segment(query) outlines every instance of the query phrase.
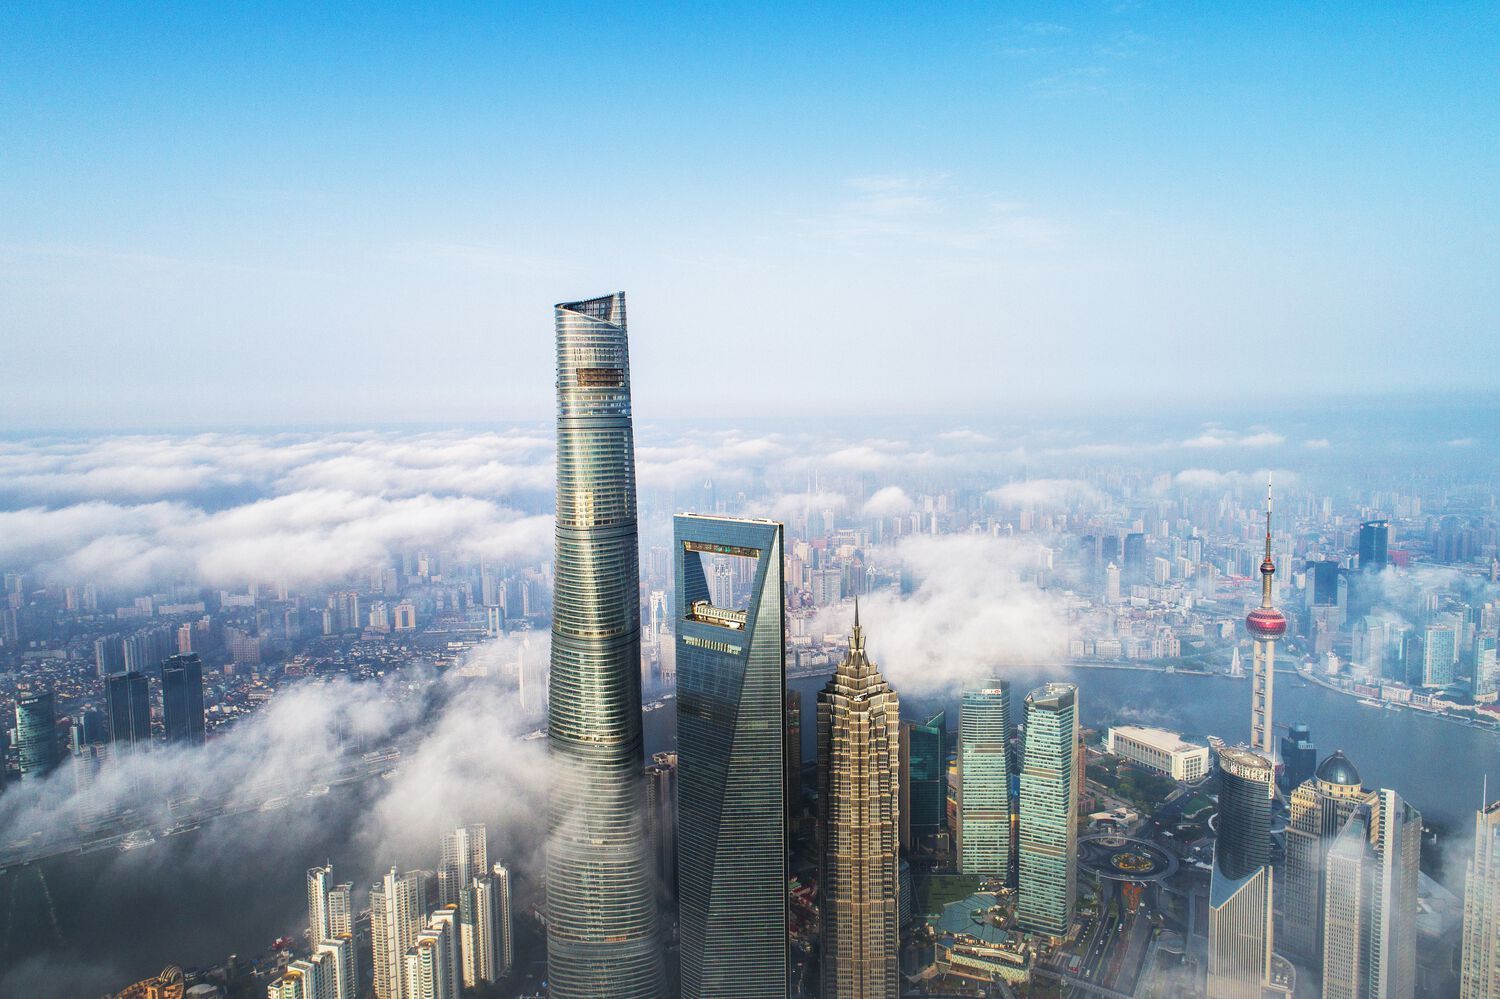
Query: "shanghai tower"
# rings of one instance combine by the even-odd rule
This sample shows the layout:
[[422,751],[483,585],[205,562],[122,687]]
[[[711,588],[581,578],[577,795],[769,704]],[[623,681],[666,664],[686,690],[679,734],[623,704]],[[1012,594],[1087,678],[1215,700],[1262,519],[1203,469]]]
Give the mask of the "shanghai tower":
[[643,773],[636,496],[624,293],[557,306],[557,515],[549,712],[551,784],[547,862],[548,970],[552,997],[659,997],[664,990],[654,891],[642,823]]

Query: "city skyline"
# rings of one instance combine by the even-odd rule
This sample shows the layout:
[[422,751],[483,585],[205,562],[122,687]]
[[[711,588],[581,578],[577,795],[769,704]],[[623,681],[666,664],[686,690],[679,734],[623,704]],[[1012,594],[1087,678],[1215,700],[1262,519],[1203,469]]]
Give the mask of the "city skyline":
[[1077,999],[1500,999],[1500,620],[1499,179],[1500,13],[1491,5],[1188,7],[1141,2],[651,8],[598,4],[135,7],[62,0],[0,10],[0,814],[0,994],[55,999]]

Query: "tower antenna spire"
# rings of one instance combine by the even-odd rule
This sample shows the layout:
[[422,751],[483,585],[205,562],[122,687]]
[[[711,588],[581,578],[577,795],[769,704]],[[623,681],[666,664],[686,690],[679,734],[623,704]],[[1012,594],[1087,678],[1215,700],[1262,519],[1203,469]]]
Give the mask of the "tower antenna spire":
[[1266,504],[1265,519],[1266,523],[1265,536],[1265,553],[1268,560],[1271,556],[1271,531],[1272,509],[1272,473],[1268,471]]

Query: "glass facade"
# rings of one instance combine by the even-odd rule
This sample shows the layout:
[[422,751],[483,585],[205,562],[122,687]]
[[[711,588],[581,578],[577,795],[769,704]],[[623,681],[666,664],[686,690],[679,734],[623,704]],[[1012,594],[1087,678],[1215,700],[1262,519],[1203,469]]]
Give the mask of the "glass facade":
[[[705,997],[786,997],[788,928],[785,806],[785,682],[783,606],[783,532],[780,523],[683,515],[674,520],[678,750],[678,897],[681,949],[681,995],[686,999]],[[714,584],[729,573],[710,572],[733,557],[755,560],[746,606],[736,607],[732,587]]]
[[113,674],[106,679],[106,697],[111,741],[116,753],[148,748],[151,740],[149,682],[146,674],[137,672]]
[[54,695],[49,691],[19,698],[16,705],[16,734],[20,768],[23,779],[42,777],[56,767],[58,760]]
[[909,850],[919,840],[940,833],[946,823],[946,717],[943,711],[924,722],[903,722],[902,761],[902,847]]
[[548,980],[553,997],[658,997],[664,990],[651,865],[642,825],[643,787],[640,674],[640,611],[634,463],[624,293],[555,307],[557,343],[557,498],[555,575],[549,701],[549,742],[552,764],[547,871]]
[[205,723],[201,657],[195,654],[173,656],[165,661],[162,668],[162,692],[165,731],[167,742],[200,745],[205,743]]
[[1010,698],[1008,682],[994,679],[984,689],[964,691],[960,707],[959,740],[959,861],[962,874],[1007,879],[1011,865],[1011,779],[1009,762]]
[[1077,688],[1073,684],[1050,683],[1027,695],[1022,772],[1020,776],[1019,824],[1019,888],[1018,921],[1023,928],[1057,937],[1066,936],[1073,917],[1076,881],[1075,862],[1077,836],[1080,745],[1078,723]]
[[1226,747],[1219,749],[1220,788],[1214,863],[1210,880],[1208,996],[1212,999],[1260,999],[1263,984],[1268,980],[1272,950],[1270,840],[1271,803],[1275,768],[1268,758],[1250,750]]

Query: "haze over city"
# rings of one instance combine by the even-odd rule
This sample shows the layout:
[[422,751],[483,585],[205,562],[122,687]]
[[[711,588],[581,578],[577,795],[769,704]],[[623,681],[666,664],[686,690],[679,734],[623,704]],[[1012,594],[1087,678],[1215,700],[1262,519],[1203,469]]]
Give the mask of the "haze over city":
[[1490,5],[1204,9],[1121,3],[699,8],[14,5],[0,12],[0,857],[0,996],[124,999],[902,999],[1500,998],[1500,423],[1496,111],[1500,16]]

